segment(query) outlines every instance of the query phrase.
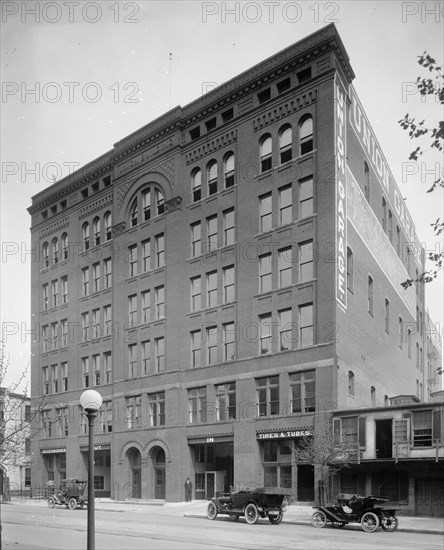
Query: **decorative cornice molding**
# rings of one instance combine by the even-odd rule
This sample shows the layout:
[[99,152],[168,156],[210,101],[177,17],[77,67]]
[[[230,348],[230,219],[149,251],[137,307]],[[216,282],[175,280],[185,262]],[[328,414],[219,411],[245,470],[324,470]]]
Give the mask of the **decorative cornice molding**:
[[113,195],[112,193],[108,195],[98,199],[82,208],[78,211],[78,219],[82,219],[107,206],[111,204],[113,200]]
[[46,226],[40,230],[39,235],[40,238],[43,238],[51,234],[61,230],[69,225],[69,218],[68,216],[58,220],[51,224]]
[[304,93],[290,99],[284,103],[267,112],[262,114],[253,121],[253,125],[254,131],[257,131],[268,125],[301,109],[317,101],[317,89],[312,89]]
[[215,138],[207,143],[204,143],[199,147],[190,152],[185,154],[186,163],[187,165],[230,144],[237,140],[237,131],[238,130],[234,129],[229,132],[225,134]]

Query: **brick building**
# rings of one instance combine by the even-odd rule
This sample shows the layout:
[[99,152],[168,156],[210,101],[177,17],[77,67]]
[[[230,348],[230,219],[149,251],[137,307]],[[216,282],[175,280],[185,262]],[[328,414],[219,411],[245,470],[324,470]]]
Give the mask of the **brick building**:
[[421,400],[429,395],[424,367],[424,294],[421,285],[404,291],[399,283],[423,270],[423,252],[400,193],[351,83],[355,75],[335,26],[329,25],[268,59],[184,107],[175,108],[115,144],[107,153],[32,198],[32,246],[40,252],[32,269],[32,310],[40,336],[33,345],[32,398],[47,397],[40,421],[41,437],[33,441],[33,479],[45,484],[50,479],[85,475],[87,460],[86,421],[80,412],[79,397],[85,387],[96,387],[104,401],[97,426],[95,474],[97,490],[116,499],[130,498],[183,500],[185,477],[193,479],[195,498],[207,497],[232,485],[268,485],[288,488],[300,501],[313,501],[315,480],[310,465],[295,466],[291,452],[303,435],[313,433],[324,409],[382,405],[393,395],[419,393]]

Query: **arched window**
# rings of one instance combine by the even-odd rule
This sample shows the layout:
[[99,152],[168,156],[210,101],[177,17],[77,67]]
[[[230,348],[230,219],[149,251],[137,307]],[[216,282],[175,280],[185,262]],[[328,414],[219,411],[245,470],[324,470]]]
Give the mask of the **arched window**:
[[347,248],[347,287],[352,293],[353,291],[353,254],[352,250],[348,247]]
[[49,267],[49,246],[48,242],[44,242],[42,246],[42,252],[44,264],[44,267]]
[[138,210],[137,197],[133,202],[130,213],[131,220],[130,222],[132,227],[136,226],[138,222]]
[[311,116],[307,116],[300,121],[299,128],[300,152],[301,155],[313,151],[313,120]]
[[191,179],[192,192],[193,202],[197,202],[197,201],[201,200],[202,196],[201,192],[202,188],[202,174],[201,170],[198,168],[192,172]]
[[142,211],[143,221],[147,221],[151,219],[151,192],[150,188],[146,189],[142,192]]
[[224,161],[224,174],[225,188],[228,188],[234,185],[234,162],[235,158],[233,153],[228,153],[225,158]]
[[58,239],[55,237],[54,237],[51,244],[52,244],[52,258],[53,264],[57,264],[59,259],[59,246]]
[[82,225],[82,228],[83,249],[85,251],[89,249],[90,241],[89,242],[90,236],[89,224],[90,223],[86,222]]
[[61,238],[62,258],[64,260],[68,259],[68,236],[66,232],[62,234]]
[[354,373],[351,371],[349,371],[348,374],[348,395],[353,396],[354,398],[355,392]]
[[99,217],[95,217],[93,221],[93,225],[94,243],[95,245],[99,245],[101,240],[100,219]]
[[165,464],[166,460],[165,453],[163,449],[161,448],[159,448],[156,453],[155,456],[155,463],[158,464]]
[[271,134],[267,134],[261,138],[260,145],[260,154],[261,168],[261,172],[264,172],[272,168],[272,139],[270,135]]
[[217,176],[218,178],[217,162],[213,160],[208,163],[207,168],[207,176],[208,192],[208,196],[212,195],[217,193]]
[[282,164],[291,160],[292,158],[292,131],[291,126],[287,125],[282,128],[280,132],[279,140],[280,158],[280,163]]
[[104,216],[105,239],[107,241],[111,240],[112,236],[112,219],[111,212],[107,211]]
[[157,215],[160,215],[164,213],[164,207],[165,199],[162,193],[156,188],[155,191],[155,195],[156,199],[155,203],[156,205]]

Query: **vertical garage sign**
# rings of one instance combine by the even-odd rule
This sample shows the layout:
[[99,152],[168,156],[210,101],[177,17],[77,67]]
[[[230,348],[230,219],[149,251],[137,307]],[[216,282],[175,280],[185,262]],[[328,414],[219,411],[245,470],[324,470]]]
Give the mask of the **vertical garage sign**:
[[345,309],[347,308],[347,268],[346,264],[347,260],[347,223],[346,170],[346,99],[341,87],[336,79],[335,84],[335,150],[336,172],[335,206],[336,222],[336,298],[339,304]]

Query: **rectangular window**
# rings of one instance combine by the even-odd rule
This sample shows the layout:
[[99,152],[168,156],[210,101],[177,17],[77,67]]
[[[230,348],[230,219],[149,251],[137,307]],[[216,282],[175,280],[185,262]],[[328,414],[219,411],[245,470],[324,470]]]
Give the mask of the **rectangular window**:
[[150,305],[151,297],[150,290],[146,290],[141,293],[142,301],[142,323],[149,323],[151,320],[151,310]]
[[100,309],[98,308],[93,310],[92,311],[92,338],[95,339],[99,338],[102,336],[101,332],[100,313]]
[[54,307],[58,305],[58,280],[55,280],[51,282],[52,302],[52,306]]
[[218,242],[217,219],[217,215],[213,215],[206,219],[207,236],[207,252],[211,252],[212,250],[216,250],[218,247]]
[[281,81],[276,84],[277,91],[279,95],[283,93],[291,88],[291,79],[289,78],[287,78]]
[[85,358],[81,358],[82,371],[83,377],[83,387],[86,388],[90,386],[90,382],[89,361],[89,357],[83,357]]
[[196,330],[191,332],[191,367],[197,367],[201,365],[201,353],[202,339],[200,330]]
[[156,268],[165,266],[165,242],[164,235],[163,233],[158,235],[155,238],[155,244],[156,264]]
[[155,307],[156,319],[160,319],[165,317],[165,290],[163,285],[160,286],[155,288]]
[[302,218],[312,215],[314,212],[313,189],[313,179],[311,176],[310,178],[303,180],[299,182],[299,217]]
[[217,271],[212,271],[214,272],[207,273],[206,277],[207,293],[207,302],[206,307],[213,307],[217,306]]
[[107,336],[112,334],[112,314],[111,305],[108,305],[103,307],[104,329],[104,335]]
[[112,356],[110,351],[103,353],[103,358],[105,377],[105,383],[108,383],[107,384],[112,382]]
[[89,312],[85,312],[81,314],[82,334],[82,341],[85,342],[89,340],[89,325],[90,321],[89,316]]
[[57,393],[58,391],[58,365],[52,365],[51,368],[51,375],[52,389],[52,393]]
[[399,317],[398,320],[398,344],[401,349],[402,349],[403,345],[403,321],[401,317]]
[[235,359],[235,326],[234,322],[231,322],[223,324],[223,335],[224,357],[224,361],[229,361]]
[[260,341],[259,352],[261,355],[264,354],[271,353],[272,349],[272,330],[271,313],[267,314],[261,315],[259,317],[259,333]]
[[291,413],[307,413],[315,411],[315,370],[311,370],[290,374]]
[[42,299],[43,309],[44,311],[48,310],[48,304],[49,306],[48,299],[48,284],[44,284],[43,286],[42,284]]
[[160,337],[155,339],[155,364],[156,372],[163,372],[165,369],[165,342],[164,337]]
[[299,282],[302,282],[310,280],[314,278],[313,246],[313,241],[312,240],[299,244]]
[[201,309],[201,277],[197,276],[190,279],[191,291],[191,311],[197,311]]
[[302,347],[309,346],[314,344],[314,334],[313,311],[313,304],[307,304],[299,306],[299,329],[300,333],[299,336],[300,346]]
[[129,326],[131,327],[136,326],[138,321],[137,316],[138,318],[137,312],[137,295],[135,294],[128,297],[128,316]]
[[368,276],[368,311],[372,316],[373,314],[373,280],[371,276]]
[[270,416],[279,414],[279,376],[273,376],[259,379],[256,379],[256,392],[258,416]]
[[146,375],[150,373],[150,363],[151,355],[150,351],[151,344],[150,340],[145,341],[141,342],[142,354],[142,364],[143,374]]
[[267,292],[272,290],[272,255],[270,252],[259,257],[259,293]]
[[135,244],[128,247],[128,252],[129,272],[129,276],[131,277],[137,275],[138,270],[137,269],[137,264],[138,260],[137,255],[137,244]]
[[98,262],[92,265],[92,274],[93,282],[92,280],[93,286],[93,292],[96,292],[100,290],[100,263]]
[[202,250],[201,229],[201,222],[197,222],[191,225],[191,239],[192,257],[198,256],[202,254]]
[[227,421],[236,419],[236,389],[235,382],[230,382],[230,383],[215,385],[216,403],[216,416],[218,422]]
[[282,351],[290,350],[292,346],[292,312],[291,308],[287,308],[278,312],[279,334],[279,350]]
[[66,362],[62,362],[61,365],[62,386],[62,391],[68,391],[68,363]]
[[223,242],[224,246],[231,245],[235,243],[235,228],[234,207],[223,212],[223,229],[224,233]]
[[86,297],[89,293],[89,267],[84,267],[86,268],[82,268],[82,295]]
[[42,345],[43,351],[44,353],[50,350],[51,346],[50,347],[49,330],[49,326],[47,325],[43,325],[42,328]]
[[223,299],[224,303],[231,302],[235,300],[235,295],[234,272],[234,266],[228,266],[223,268]]
[[190,423],[205,423],[207,420],[207,394],[206,387],[202,387],[200,388],[196,388],[188,391],[189,420]]
[[291,184],[279,189],[279,225],[284,225],[292,223],[292,188]]
[[49,386],[48,371],[48,367],[46,366],[44,367],[42,367],[42,377],[43,393],[44,395],[48,395],[49,393]]
[[100,355],[96,354],[92,356],[92,364],[94,376],[94,385],[97,386],[101,384],[101,372]]
[[113,406],[112,401],[108,401],[103,403],[100,411],[100,433],[111,433],[113,429]]
[[151,256],[150,251],[151,253],[150,239],[145,239],[147,240],[142,241],[142,266],[143,272],[148,272],[150,269]]
[[413,444],[414,447],[432,447],[432,410],[427,410],[429,411],[412,412],[412,422]]
[[68,276],[63,276],[61,279],[61,285],[62,299],[62,303],[64,304],[68,303]]
[[150,426],[165,426],[165,392],[157,392],[159,393],[148,394],[148,399],[150,419]]
[[54,350],[58,348],[59,346],[58,326],[58,322],[53,322],[55,323],[51,323],[51,335],[52,349]]
[[110,288],[112,284],[112,268],[111,259],[109,258],[110,259],[106,259],[103,261],[104,271],[104,288]]
[[388,335],[390,332],[390,303],[388,299],[386,297],[385,302],[385,330]]
[[278,260],[279,282],[279,288],[283,288],[292,284],[292,246],[288,246],[278,251]]
[[268,88],[257,94],[259,105],[261,105],[271,99],[271,90],[272,89]]
[[62,408],[58,409],[57,413],[58,427],[58,434],[60,437],[64,437],[68,436],[68,410],[67,406]]
[[261,232],[270,231],[272,228],[272,195],[273,194],[269,193],[260,197],[259,198],[259,219],[260,217],[259,230]]
[[206,327],[206,352],[207,350],[206,356],[208,366],[209,365],[217,363],[217,339],[218,335],[217,326]]
[[401,253],[401,237],[400,230],[399,226],[396,226],[396,250],[399,257]]
[[136,343],[128,345],[128,374],[129,378],[132,378],[138,376],[137,361],[137,344]]
[[126,398],[127,425],[128,429],[133,429],[141,427],[141,395]]

